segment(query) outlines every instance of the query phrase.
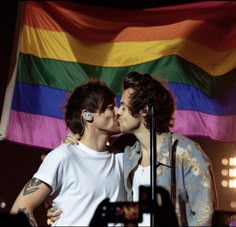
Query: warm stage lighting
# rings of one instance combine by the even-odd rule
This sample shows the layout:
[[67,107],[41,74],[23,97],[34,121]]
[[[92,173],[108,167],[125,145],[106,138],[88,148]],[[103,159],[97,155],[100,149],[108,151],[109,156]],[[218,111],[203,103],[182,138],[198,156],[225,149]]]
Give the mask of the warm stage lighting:
[[228,176],[228,170],[226,169],[222,169],[221,174],[224,176]]
[[230,204],[231,208],[234,208],[235,210],[236,206],[236,201],[232,201]]
[[[236,195],[235,197],[236,189],[236,147],[233,147],[233,151],[230,155],[225,152],[224,156],[218,161],[221,162],[220,173],[219,177],[220,179],[220,190],[224,191],[225,194],[221,203],[229,207],[223,209],[235,211],[235,218],[236,216]],[[226,226],[231,226],[230,224]],[[236,227],[236,225],[232,225],[233,226],[235,226]]]
[[232,188],[236,188],[236,157],[232,157],[228,158],[223,158],[221,162],[224,167],[221,171],[222,176],[224,176],[224,177],[221,182],[221,185],[224,187]]
[[223,158],[222,161],[223,166],[224,165],[228,165],[228,159],[227,158]]
[[229,160],[229,165],[232,166],[236,166],[236,157],[231,157]]
[[222,180],[221,185],[224,187],[228,187],[228,181],[224,180]]
[[232,179],[234,180],[229,180],[229,188],[236,188],[236,179]]
[[233,169],[229,169],[229,177],[236,177],[236,168],[231,168]]

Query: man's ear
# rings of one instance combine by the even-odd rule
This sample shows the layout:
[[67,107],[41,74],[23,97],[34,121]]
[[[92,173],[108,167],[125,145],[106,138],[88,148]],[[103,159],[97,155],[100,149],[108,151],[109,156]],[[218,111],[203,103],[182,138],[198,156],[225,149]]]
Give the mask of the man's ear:
[[93,114],[87,110],[83,110],[82,113],[83,118],[87,121],[92,121],[93,119]]
[[144,115],[144,117],[148,115],[149,108],[148,105],[144,105],[146,106],[140,111],[142,112],[140,112],[143,117]]

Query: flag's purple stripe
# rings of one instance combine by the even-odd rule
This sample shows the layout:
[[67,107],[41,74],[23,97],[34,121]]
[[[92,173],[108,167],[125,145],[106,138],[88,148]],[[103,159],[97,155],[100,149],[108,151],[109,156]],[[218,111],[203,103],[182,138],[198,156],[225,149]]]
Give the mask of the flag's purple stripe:
[[[13,141],[24,144],[52,149],[58,145],[68,132],[66,128],[63,120],[38,115],[34,115],[21,112],[17,112],[12,110],[10,114],[10,118],[6,138]],[[193,111],[183,111],[177,110],[175,114],[175,126],[173,131],[187,136],[204,136],[215,140],[227,142],[236,141],[236,115],[226,117],[210,115]]]
[[9,119],[7,132],[5,140],[6,139],[16,142],[33,146],[43,147],[51,149],[59,145],[61,141],[65,136],[68,132],[65,125],[64,120],[43,116],[14,111],[15,110],[11,110]]
[[174,132],[184,135],[189,136],[197,136],[206,137],[211,139],[220,141],[229,142],[236,141],[236,115],[226,116],[216,116],[194,111],[177,110],[175,113],[175,126],[173,129]]
[[169,88],[173,91],[174,95],[176,98],[176,105],[178,110],[189,110],[198,111],[209,114],[225,116],[226,115],[232,115],[236,114],[236,107],[234,97],[236,97],[236,85],[233,86],[222,94],[215,97],[210,97],[205,94],[200,90],[197,88],[190,85],[183,84],[179,83],[169,83]]

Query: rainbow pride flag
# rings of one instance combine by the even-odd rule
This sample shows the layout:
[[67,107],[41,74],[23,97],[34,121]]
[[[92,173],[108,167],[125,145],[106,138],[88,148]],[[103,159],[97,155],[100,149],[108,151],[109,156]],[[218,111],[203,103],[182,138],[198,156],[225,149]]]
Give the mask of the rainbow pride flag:
[[175,126],[172,131],[183,135],[205,137],[215,140],[228,142],[236,140],[236,5],[235,1],[205,1],[176,5],[138,9],[127,9],[81,4],[75,2],[33,1],[26,1],[21,11],[22,21],[19,34],[19,42],[15,68],[8,86],[6,92],[0,129],[1,138],[27,145],[48,148],[55,148],[68,132],[63,119],[63,107],[70,93],[77,85],[91,77],[95,77],[105,81],[116,93],[119,100],[122,91],[121,86],[123,79],[128,72],[133,71],[146,72],[162,80],[167,81],[176,99]]

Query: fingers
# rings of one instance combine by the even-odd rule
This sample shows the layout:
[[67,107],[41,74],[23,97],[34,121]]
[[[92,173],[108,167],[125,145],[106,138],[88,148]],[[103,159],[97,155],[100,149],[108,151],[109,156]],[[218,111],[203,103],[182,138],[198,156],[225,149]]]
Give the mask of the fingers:
[[59,210],[55,207],[50,207],[47,211],[47,217],[51,218],[52,217],[54,216],[54,212],[58,211]]
[[47,225],[51,226],[53,223],[51,220],[52,219],[47,219]]
[[75,144],[79,144],[79,141],[78,140],[82,137],[78,134],[68,133],[68,134],[62,142],[62,143]]
[[47,220],[47,224],[50,225],[51,225],[61,217],[59,216],[55,217],[49,218]]
[[72,137],[74,135],[74,136],[76,139],[80,139],[80,135],[76,133],[77,134],[73,134],[71,132]]
[[48,219],[47,220],[47,224],[50,225],[52,224],[59,219],[62,212],[62,211],[58,209],[55,207],[51,207],[51,208],[47,210],[47,215]]
[[74,135],[74,139],[78,140],[77,141],[81,139],[81,136],[78,134],[71,134]]

